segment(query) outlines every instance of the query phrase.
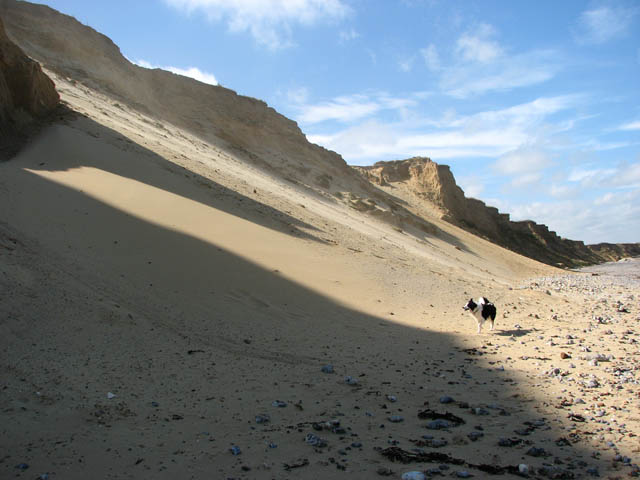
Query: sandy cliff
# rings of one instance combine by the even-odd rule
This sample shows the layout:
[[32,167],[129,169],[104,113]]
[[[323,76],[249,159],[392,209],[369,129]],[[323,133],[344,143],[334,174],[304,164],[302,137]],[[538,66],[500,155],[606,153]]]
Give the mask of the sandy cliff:
[[45,116],[55,109],[59,101],[59,96],[55,89],[53,82],[42,72],[39,64],[31,59],[7,37],[1,17],[0,18],[0,159],[10,155],[16,148],[27,128],[36,120]]
[[[412,176],[400,161],[381,187],[367,181],[335,154],[307,143],[296,126],[261,102],[165,72],[144,70],[127,63],[111,40],[67,17],[43,6],[0,0],[0,11],[10,37],[44,64],[66,106],[10,160],[0,166],[0,478],[237,479],[399,478],[409,470],[460,477],[518,479],[523,471],[536,478],[586,478],[592,475],[617,476],[637,472],[640,399],[636,263],[624,262],[630,273],[612,277],[602,270],[583,274],[563,272],[503,248],[441,218],[452,208],[461,216],[468,207],[447,169],[415,160]],[[472,296],[488,296],[498,308],[495,330],[477,334],[477,323],[460,308]]]
[[562,238],[545,226],[529,220],[521,221],[511,221],[509,215],[503,213],[479,200],[465,197],[463,190],[457,184],[448,166],[438,164],[427,158],[414,158],[405,160],[386,162],[379,162],[369,167],[353,167],[366,178],[381,187],[391,195],[403,190],[414,205],[414,210],[418,210],[418,204],[426,202],[434,206],[441,217],[450,222],[506,248],[548,264],[564,267],[574,267],[614,260],[640,253],[640,244],[620,245],[601,245],[587,246],[582,242]]

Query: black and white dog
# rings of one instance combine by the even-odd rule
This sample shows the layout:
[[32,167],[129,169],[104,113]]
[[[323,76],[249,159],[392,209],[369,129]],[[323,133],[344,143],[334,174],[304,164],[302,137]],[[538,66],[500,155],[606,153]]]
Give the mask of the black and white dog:
[[496,308],[494,304],[489,301],[486,297],[481,297],[475,303],[473,299],[470,299],[463,309],[467,311],[476,319],[478,326],[478,333],[481,333],[482,324],[486,321],[490,321],[490,330],[494,330],[494,323],[496,315]]

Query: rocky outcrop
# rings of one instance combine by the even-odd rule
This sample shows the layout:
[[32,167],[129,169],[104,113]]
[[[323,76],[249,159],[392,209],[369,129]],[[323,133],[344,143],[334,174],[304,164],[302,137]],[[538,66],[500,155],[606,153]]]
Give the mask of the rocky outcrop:
[[59,104],[59,96],[51,79],[41,71],[40,65],[29,57],[7,37],[1,18],[0,21],[0,155],[7,156],[18,144],[21,136],[32,122],[49,114]]
[[509,215],[503,213],[479,200],[465,197],[463,190],[458,186],[448,166],[438,164],[427,158],[417,157],[406,160],[386,162],[379,162],[369,167],[354,167],[368,180],[383,187],[401,183],[408,188],[418,201],[426,201],[436,206],[442,218],[490,241],[526,256],[551,265],[563,267],[575,267],[594,264],[640,254],[640,244],[615,245],[607,244],[588,246],[582,242],[562,238],[545,226],[529,220],[523,221],[511,221]]

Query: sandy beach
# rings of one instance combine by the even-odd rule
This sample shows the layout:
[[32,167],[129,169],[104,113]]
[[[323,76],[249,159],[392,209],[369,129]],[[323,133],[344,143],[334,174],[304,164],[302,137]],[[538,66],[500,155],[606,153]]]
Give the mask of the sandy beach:
[[[2,478],[232,478],[237,479],[398,478],[414,470],[429,476],[492,478],[619,478],[638,474],[640,425],[638,259],[571,272],[555,269],[500,248],[433,216],[434,233],[412,234],[256,166],[221,143],[209,143],[49,71],[68,109],[11,161],[0,164],[0,323],[2,362],[0,468]],[[486,295],[499,309],[495,329],[477,334],[475,321],[461,309],[468,299]]]

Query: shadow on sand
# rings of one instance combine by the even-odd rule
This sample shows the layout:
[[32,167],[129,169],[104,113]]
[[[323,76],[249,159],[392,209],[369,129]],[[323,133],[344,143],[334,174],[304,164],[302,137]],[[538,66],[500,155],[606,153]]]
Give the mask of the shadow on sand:
[[[61,478],[86,478],[86,474],[118,478],[283,478],[293,469],[292,478],[335,478],[350,471],[354,478],[371,478],[379,468],[398,472],[442,467],[444,474],[464,469],[481,479],[490,473],[477,469],[481,464],[513,468],[522,463],[560,478],[583,478],[592,453],[573,442],[557,443],[566,433],[556,429],[553,419],[542,419],[522,398],[517,379],[506,382],[489,371],[482,358],[471,358],[454,336],[410,328],[351,309],[214,245],[145,221],[25,170],[19,157],[1,168],[10,170],[17,183],[1,186],[11,195],[29,195],[41,206],[37,225],[23,220],[29,211],[6,212],[2,220],[16,240],[11,249],[1,250],[7,295],[2,303],[3,388],[0,417],[3,478],[20,473],[15,465],[28,464],[31,475],[54,471]],[[93,164],[90,158],[76,157],[64,166],[92,165],[182,195],[190,195],[193,174],[172,165],[175,174],[161,182],[145,178],[146,166],[130,169],[115,158],[111,166]],[[417,415],[427,408],[452,414],[465,422],[433,428]],[[219,209],[225,206],[205,188],[195,200]],[[515,433],[511,426],[538,421],[526,434]],[[447,405],[439,401],[453,389],[464,393]],[[547,456],[529,457],[527,450],[544,444]],[[225,196],[238,196],[203,178],[213,189]],[[282,213],[271,211],[260,224],[275,228],[268,217]],[[336,374],[321,373],[322,365],[332,364]],[[529,331],[499,331],[500,335],[524,335]],[[500,438],[512,439],[512,446],[498,446]],[[393,458],[416,463],[409,466],[391,462]],[[269,208],[245,198],[244,205]],[[510,479],[514,470],[494,471]],[[304,226],[294,219],[285,217],[287,223]],[[432,440],[445,441],[439,449]],[[89,242],[88,236],[105,242]]]

